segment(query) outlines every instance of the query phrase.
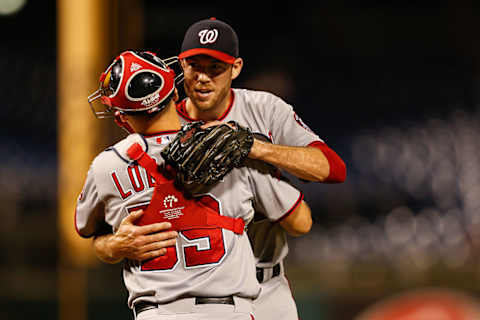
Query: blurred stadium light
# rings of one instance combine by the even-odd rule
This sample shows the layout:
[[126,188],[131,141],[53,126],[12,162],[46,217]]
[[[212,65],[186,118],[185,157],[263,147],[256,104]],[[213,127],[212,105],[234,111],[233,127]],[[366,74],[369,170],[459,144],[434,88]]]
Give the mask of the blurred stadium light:
[[9,15],[14,14],[21,10],[25,5],[26,4],[26,0],[0,0],[0,15]]
[[353,320],[471,320],[480,319],[480,306],[477,300],[467,294],[453,290],[434,288],[424,288],[426,289],[407,291],[382,300],[368,308]]

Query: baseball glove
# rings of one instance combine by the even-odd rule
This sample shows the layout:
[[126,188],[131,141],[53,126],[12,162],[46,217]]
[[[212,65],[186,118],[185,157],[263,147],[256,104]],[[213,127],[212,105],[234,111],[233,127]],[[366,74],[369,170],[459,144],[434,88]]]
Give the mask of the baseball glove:
[[184,125],[174,140],[169,143],[162,151],[161,154],[167,164],[176,169],[177,173],[177,182],[187,191],[193,194],[201,192],[204,188],[212,185],[220,180],[235,167],[241,166],[248,155],[253,144],[253,136],[250,130],[239,125],[234,121],[202,129],[203,121],[198,121]]

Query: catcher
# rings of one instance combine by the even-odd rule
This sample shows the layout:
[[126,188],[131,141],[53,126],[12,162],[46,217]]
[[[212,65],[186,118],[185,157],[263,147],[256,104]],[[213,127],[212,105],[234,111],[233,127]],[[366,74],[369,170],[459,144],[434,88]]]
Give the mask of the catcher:
[[[250,222],[255,211],[260,211],[294,236],[308,232],[311,226],[310,210],[304,201],[302,193],[284,181],[274,177],[268,166],[257,163],[239,167],[253,146],[251,133],[237,124],[211,126],[206,128],[195,122],[182,128],[174,106],[178,96],[175,86],[175,75],[166,62],[147,52],[126,51],[119,55],[100,77],[100,89],[88,98],[92,104],[99,99],[107,109],[99,112],[92,107],[98,117],[114,116],[117,123],[131,131],[135,132],[98,155],[91,164],[84,186],[77,203],[75,222],[76,231],[83,237],[95,237],[95,249],[102,247],[107,262],[116,262],[125,258],[124,271],[124,282],[129,293],[128,304],[138,319],[253,319],[253,301],[261,290],[256,277],[255,260],[244,226]],[[152,243],[165,240],[163,254],[140,259],[129,259],[130,252],[117,249],[132,239],[136,242],[134,246],[143,247],[146,253],[153,250],[147,239],[157,230],[171,230],[166,233],[176,237],[176,241],[157,238]],[[215,160],[231,170],[210,170]],[[203,174],[204,168],[214,175]],[[201,161],[212,156],[212,161]],[[117,247],[110,251],[108,245]],[[199,182],[207,184],[201,188]],[[189,162],[196,157],[196,163]]]

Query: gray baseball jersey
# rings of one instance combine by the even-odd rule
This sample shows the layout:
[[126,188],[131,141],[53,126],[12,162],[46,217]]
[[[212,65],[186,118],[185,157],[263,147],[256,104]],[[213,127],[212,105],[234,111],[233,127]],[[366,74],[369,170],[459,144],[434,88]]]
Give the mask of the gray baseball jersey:
[[[255,276],[255,263],[248,237],[245,233],[239,235],[225,229],[180,231],[174,254],[148,261],[148,268],[145,268],[146,263],[128,260],[124,265],[124,281],[129,293],[128,303],[131,308],[137,300],[165,303],[176,300],[180,297],[196,296],[217,297],[232,295],[248,298],[254,298],[258,296],[260,288]],[[126,150],[135,141],[145,145],[140,136],[135,134],[129,136],[112,147],[99,154],[93,161],[88,172],[84,187],[77,202],[75,224],[78,233],[85,238],[100,233],[106,225],[115,232],[123,218],[131,212],[139,208],[146,208],[153,194],[153,182],[144,169],[128,161]],[[302,194],[289,184],[265,173],[261,167],[252,166],[235,169],[203,196],[216,203],[219,214],[236,218],[241,217],[247,223],[252,219],[255,211],[261,211],[272,221],[278,220],[294,210],[302,198]],[[153,136],[146,136],[147,151],[160,165],[164,162],[158,154],[177,132],[164,132]],[[170,206],[174,205],[173,199],[164,199]],[[174,208],[178,214],[182,208]]]
[[[233,93],[231,102],[227,110],[218,120],[225,121],[233,120],[244,126],[249,127],[253,132],[261,134],[270,141],[277,144],[295,146],[306,146],[314,142],[324,142],[307,127],[294,111],[292,107],[280,98],[267,92],[242,89],[232,89]],[[279,224],[273,223],[259,212],[256,212],[254,220],[248,225],[248,233],[254,253],[257,267],[271,269],[268,271],[271,275],[273,266],[280,262],[282,271],[280,275],[262,283],[260,296],[255,300],[256,314],[258,319],[292,320],[298,317],[296,305],[292,295],[288,281],[283,271],[283,261],[288,252],[287,234]],[[192,121],[185,109],[185,100],[177,105],[177,110],[183,121]]]
[[[249,127],[253,132],[258,133],[266,137],[275,144],[294,146],[306,146],[316,141],[324,142],[314,132],[307,127],[294,111],[292,107],[279,97],[267,92],[242,89],[232,89],[233,97],[228,109],[218,120],[223,121],[233,120],[243,126]],[[248,234],[250,238],[258,267],[272,267],[283,260],[289,251],[285,231],[278,225],[267,219],[257,219],[261,215],[257,215],[255,219],[248,227]],[[194,121],[188,115],[185,109],[185,99],[177,105],[177,110],[183,121]]]

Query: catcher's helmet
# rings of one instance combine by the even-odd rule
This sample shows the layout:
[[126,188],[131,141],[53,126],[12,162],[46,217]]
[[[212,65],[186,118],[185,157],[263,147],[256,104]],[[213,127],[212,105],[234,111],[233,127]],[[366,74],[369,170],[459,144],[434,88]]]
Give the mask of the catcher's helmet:
[[[134,52],[136,51],[125,51],[115,58],[108,68],[100,75],[100,85],[99,89],[89,96],[88,100],[93,112],[97,118],[105,118],[114,116],[117,112],[128,113],[140,112],[153,113],[162,110],[169,101],[173,94],[175,87],[175,83],[184,79],[182,74],[176,76],[174,71],[169,66],[178,61],[177,56],[162,60],[153,53],[146,51]],[[93,103],[99,98],[103,106],[102,110],[97,110]]]

